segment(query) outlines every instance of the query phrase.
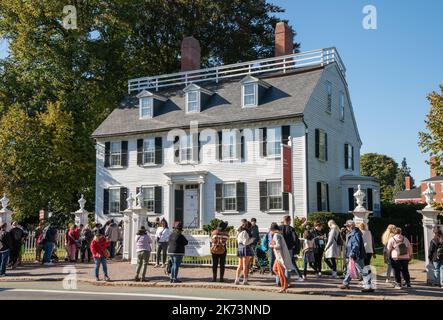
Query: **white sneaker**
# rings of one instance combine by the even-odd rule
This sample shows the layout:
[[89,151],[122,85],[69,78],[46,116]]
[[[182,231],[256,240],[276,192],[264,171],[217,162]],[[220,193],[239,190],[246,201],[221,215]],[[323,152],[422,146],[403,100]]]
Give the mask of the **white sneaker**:
[[166,264],[162,264],[161,267],[164,268],[166,267]]
[[48,262],[43,264],[46,266],[52,266],[55,264],[51,262]]
[[333,279],[337,278],[337,272],[333,271],[332,272],[332,278],[335,278]]
[[397,283],[396,282],[393,286],[394,289],[402,289],[401,285]]
[[302,277],[300,277],[296,280],[299,282],[302,282],[306,280]]
[[246,280],[245,280],[241,283],[244,285],[249,285],[248,281]]
[[235,278],[234,285],[239,285],[239,281],[240,280],[236,279]]
[[317,278],[321,278],[322,277],[322,273],[320,271],[317,275]]
[[390,283],[391,281],[388,277],[385,281],[385,283]]
[[157,268],[161,266],[159,264],[155,264],[154,267],[155,268]]

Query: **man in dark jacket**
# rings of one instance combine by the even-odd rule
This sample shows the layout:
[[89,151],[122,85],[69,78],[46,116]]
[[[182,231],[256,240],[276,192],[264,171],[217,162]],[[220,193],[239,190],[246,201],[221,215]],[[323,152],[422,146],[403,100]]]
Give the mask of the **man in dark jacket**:
[[57,229],[51,224],[49,224],[44,228],[43,233],[43,239],[44,249],[43,264],[48,265],[48,266],[53,264],[51,261],[52,254],[54,250],[55,245],[57,238]]
[[[372,286],[370,266],[365,266],[364,262],[366,255],[363,238],[360,229],[356,228],[354,220],[348,220],[345,225],[348,231],[348,239],[346,245],[346,257],[348,261],[354,261],[357,273],[362,275],[364,284],[363,287],[362,292],[375,292]],[[339,288],[342,289],[348,289],[351,287],[349,285],[351,281],[351,274],[352,270],[348,267],[343,283]]]
[[180,283],[181,281],[177,279],[178,273],[179,268],[182,262],[185,252],[185,246],[188,245],[188,241],[182,233],[183,229],[183,225],[181,222],[177,222],[174,228],[174,230],[171,234],[169,238],[168,251],[172,263],[171,270],[170,283]]
[[10,236],[9,232],[6,231],[7,225],[7,223],[3,223],[0,227],[0,277],[4,277],[6,274],[6,268],[8,263],[10,251],[10,242],[11,244]]
[[314,229],[312,233],[314,237],[315,246],[314,249],[314,264],[318,277],[321,277],[323,255],[326,243],[325,242],[325,236],[323,230],[323,228],[321,222],[317,221],[314,225]]
[[12,227],[10,231],[9,230],[11,243],[10,244],[10,264],[13,270],[14,269],[15,269],[18,263],[19,256],[21,247],[23,243],[23,240],[25,236],[25,234],[22,228],[20,228],[20,227],[16,221],[12,222]]
[[[291,225],[291,217],[288,215],[283,218],[283,222],[281,226],[280,224],[280,229],[288,249],[293,264],[299,277],[299,279],[302,279],[302,275],[299,269],[296,264],[295,257],[297,253],[296,250],[297,243],[299,240],[294,228]],[[290,281],[290,272],[286,270],[285,275],[288,280],[288,284]]]

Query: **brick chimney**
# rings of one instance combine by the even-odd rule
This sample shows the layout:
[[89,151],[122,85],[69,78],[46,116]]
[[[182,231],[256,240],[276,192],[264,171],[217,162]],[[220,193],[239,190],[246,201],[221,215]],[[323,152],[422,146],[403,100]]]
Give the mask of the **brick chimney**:
[[406,176],[405,179],[405,190],[411,190],[412,184],[412,180],[410,176]]
[[292,54],[293,52],[293,34],[291,29],[286,22],[279,22],[276,24],[275,33],[275,57]]
[[191,36],[184,38],[181,44],[181,71],[189,71],[199,69],[201,68],[201,50],[200,45],[198,40]]
[[436,171],[433,166],[436,164],[436,159],[435,157],[431,157],[430,160],[430,178],[432,178],[438,175]]

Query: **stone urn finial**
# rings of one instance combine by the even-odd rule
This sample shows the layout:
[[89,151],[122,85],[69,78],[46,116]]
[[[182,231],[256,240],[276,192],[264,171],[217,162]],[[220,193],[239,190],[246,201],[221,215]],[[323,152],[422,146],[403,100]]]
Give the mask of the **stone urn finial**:
[[78,202],[80,206],[80,210],[84,210],[84,208],[86,201],[83,194],[81,194],[81,198],[78,201]]
[[9,203],[9,200],[6,194],[5,192],[2,199],[0,199],[2,207],[2,209],[6,209]]
[[436,193],[431,183],[429,181],[427,184],[427,189],[422,193],[424,196],[427,204],[426,208],[431,208],[434,201],[434,197],[436,194]]
[[130,193],[128,198],[126,199],[128,207],[128,210],[132,210],[133,208],[135,199],[134,198],[132,193]]
[[361,185],[358,185],[358,189],[354,194],[355,199],[356,197],[357,206],[358,208],[362,208],[363,206],[365,195],[365,194],[361,189]]

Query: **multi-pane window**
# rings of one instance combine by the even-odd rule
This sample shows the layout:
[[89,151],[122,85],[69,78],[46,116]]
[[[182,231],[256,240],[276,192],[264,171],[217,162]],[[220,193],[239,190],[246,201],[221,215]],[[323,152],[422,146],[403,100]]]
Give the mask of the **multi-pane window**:
[[340,120],[343,121],[344,121],[345,113],[345,98],[344,93],[341,92],[340,97]]
[[349,144],[345,144],[345,169],[355,170],[354,169],[354,158],[353,160],[354,155],[354,151],[353,146]]
[[143,202],[144,208],[146,208],[148,212],[154,212],[155,206],[155,196],[154,187],[143,187],[142,190],[143,198]]
[[193,135],[190,134],[183,136],[180,139],[180,161],[183,162],[188,162],[192,160],[192,136]]
[[155,163],[155,139],[153,138],[149,138],[151,139],[144,139],[143,146],[143,164],[151,164]]
[[332,84],[329,82],[326,83],[327,99],[327,112],[331,112],[332,110]]
[[327,184],[323,182],[321,182],[321,200],[320,198],[321,206],[321,210],[319,211],[328,211],[328,199]]
[[325,161],[326,161],[326,151],[327,153],[326,146],[326,134],[324,131],[320,130],[319,131],[319,159]]
[[111,166],[121,166],[121,142],[111,142],[111,146],[110,150],[111,156]]
[[268,196],[268,206],[269,210],[281,210],[282,208],[282,201],[281,182],[279,181],[268,181],[268,185],[267,183],[268,188],[267,192]]
[[199,106],[199,92],[197,91],[189,91],[191,92],[187,92],[187,112],[190,113],[195,112],[199,112],[200,107]]
[[236,209],[236,183],[225,183],[227,184],[223,184],[223,211],[235,211]]
[[256,106],[257,104],[257,84],[253,83],[247,83],[243,85],[243,106]]
[[267,151],[267,156],[279,156],[281,153],[281,140],[282,142],[281,135],[281,127],[276,127],[274,128],[268,128],[267,131],[267,141],[266,145]]
[[140,100],[140,117],[141,119],[152,118],[153,114],[153,98],[147,97],[142,97]]
[[116,189],[110,189],[109,192],[109,212],[112,214],[118,214],[120,211],[120,189],[118,188],[114,188]]
[[223,159],[227,160],[228,159],[235,159],[236,157],[236,138],[235,131],[233,130],[231,131],[224,131],[222,135],[222,153]]

